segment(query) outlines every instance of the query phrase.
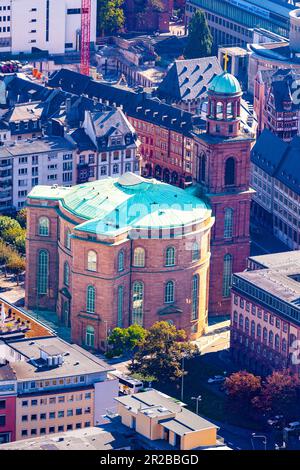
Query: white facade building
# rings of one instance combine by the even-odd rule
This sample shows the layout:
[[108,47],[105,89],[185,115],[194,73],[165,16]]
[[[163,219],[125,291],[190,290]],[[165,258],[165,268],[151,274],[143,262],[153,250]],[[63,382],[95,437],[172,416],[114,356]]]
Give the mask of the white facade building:
[[[81,0],[0,0],[0,53],[10,53],[14,54],[25,53],[31,53],[34,47],[43,51],[47,51],[51,54],[63,54],[70,51],[79,51],[80,47],[81,13]],[[91,43],[95,43],[96,39],[96,0],[91,0]]]

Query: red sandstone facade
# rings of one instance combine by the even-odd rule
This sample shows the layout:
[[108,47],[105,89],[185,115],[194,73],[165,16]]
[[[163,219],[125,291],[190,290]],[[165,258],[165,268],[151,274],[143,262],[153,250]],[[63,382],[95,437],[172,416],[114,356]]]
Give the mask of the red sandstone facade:
[[[146,231],[140,239],[130,239],[127,232],[107,239],[103,242],[74,227],[85,221],[68,212],[58,201],[30,199],[28,205],[27,262],[29,267],[26,278],[26,308],[41,308],[56,311],[61,324],[71,327],[73,341],[77,344],[91,346],[86,344],[87,331],[91,326],[95,333],[93,344],[94,349],[105,349],[107,336],[112,329],[118,326],[127,327],[131,324],[134,299],[133,285],[137,282],[142,282],[144,287],[143,306],[143,327],[148,328],[157,321],[171,321],[177,328],[184,329],[190,339],[196,339],[204,333],[208,318],[208,294],[210,255],[210,234],[213,221],[208,210],[206,219],[184,228],[184,234],[176,239],[171,231],[161,234],[156,238],[147,237]],[[47,293],[43,295],[38,294],[37,287],[39,250],[47,250],[49,254],[49,276]],[[95,312],[90,313],[87,308],[87,286],[91,286],[96,290]],[[167,304],[164,299],[166,282],[174,281],[175,297],[173,302]],[[135,267],[133,259],[136,248],[143,248],[145,255],[144,267]],[[49,236],[39,236],[39,219],[46,216],[49,221]],[[192,316],[193,278],[198,275],[198,295],[196,305],[197,312]],[[175,263],[171,266],[166,266],[166,251],[170,246],[175,249]],[[88,254],[91,250],[96,254],[96,270],[91,272],[88,266]],[[118,304],[118,296],[120,285],[123,289],[123,299],[121,320]],[[64,271],[65,261],[70,267],[69,281],[66,285]],[[119,269],[119,255],[122,250],[124,255],[123,270]],[[193,245],[199,243],[199,253],[196,259],[193,255]]]
[[194,143],[190,134],[173,130],[167,127],[163,127],[161,123],[157,124],[145,121],[145,116],[138,117],[138,116],[133,117],[127,116],[130,122],[136,130],[141,141],[140,152],[143,159],[143,175],[147,177],[154,177],[164,182],[183,187],[192,182],[193,164],[193,153]]
[[232,273],[243,271],[247,265],[247,259],[250,254],[250,236],[249,232],[250,220],[250,211],[252,192],[250,188],[250,153],[254,140],[251,136],[242,132],[240,120],[240,102],[242,93],[225,94],[209,91],[207,126],[206,133],[195,136],[195,152],[194,175],[209,201],[216,221],[212,231],[211,246],[211,255],[209,314],[214,315],[230,314],[230,282]]

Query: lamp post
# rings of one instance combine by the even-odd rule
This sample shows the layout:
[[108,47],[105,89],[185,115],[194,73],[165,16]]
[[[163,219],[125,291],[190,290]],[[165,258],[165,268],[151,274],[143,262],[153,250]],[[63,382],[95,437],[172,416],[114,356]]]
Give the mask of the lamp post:
[[196,413],[198,416],[199,406],[199,402],[203,401],[202,400],[202,396],[200,395],[197,397],[191,397],[192,400],[196,400]]
[[252,433],[251,441],[253,449],[254,451],[254,446],[253,439],[255,438],[259,438],[263,439],[264,449],[265,450],[267,450],[267,437],[264,435],[256,435],[256,433]]

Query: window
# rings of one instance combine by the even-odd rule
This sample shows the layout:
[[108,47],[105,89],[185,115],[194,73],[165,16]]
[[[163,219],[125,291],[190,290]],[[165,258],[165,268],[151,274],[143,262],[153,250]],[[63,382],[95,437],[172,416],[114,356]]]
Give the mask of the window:
[[243,315],[241,313],[239,316],[239,328],[242,329],[243,329],[244,323]]
[[86,308],[86,309],[88,313],[95,313],[95,287],[90,285],[87,288]]
[[87,270],[95,272],[97,269],[97,255],[94,251],[90,250],[89,252],[88,250],[88,263]]
[[261,326],[259,323],[257,326],[257,337],[260,341],[261,337]]
[[232,208],[227,208],[225,209],[224,224],[224,238],[232,238],[233,234],[233,212],[234,212]]
[[70,268],[68,262],[65,262],[64,265],[64,284],[67,286],[69,286],[70,278]]
[[65,247],[70,250],[71,248],[71,233],[69,229],[67,229],[65,233]]
[[49,272],[49,255],[48,251],[44,250],[40,250],[38,254],[38,268],[37,272],[38,276],[37,278],[38,294],[47,294],[48,290]]
[[6,401],[4,400],[0,400],[0,409],[5,409],[6,407]]
[[196,242],[193,243],[192,254],[192,261],[195,261],[200,259],[200,251],[199,244]]
[[175,248],[173,247],[168,247],[166,251],[166,260],[165,265],[168,266],[174,266],[175,264]]
[[138,281],[136,281],[133,285],[132,309],[132,323],[135,324],[143,325],[143,312],[144,290],[144,286],[142,282]]
[[124,252],[122,249],[118,254],[118,271],[120,272],[124,270]]
[[165,286],[165,303],[170,303],[174,302],[175,289],[175,285],[174,281],[168,281]]
[[145,250],[141,247],[139,247],[134,250],[134,254],[133,265],[135,267],[144,267],[145,265]]
[[275,336],[275,349],[278,350],[280,349],[280,341],[279,336],[277,333]]
[[269,346],[272,347],[273,347],[273,343],[274,335],[272,331],[270,331],[269,334]]
[[231,186],[235,184],[235,161],[233,157],[231,157],[227,159],[225,165],[225,186]]
[[117,321],[118,327],[122,327],[123,323],[123,304],[124,290],[123,286],[118,286],[118,317]]
[[49,219],[46,217],[40,217],[38,227],[39,227],[38,232],[40,236],[49,236]]
[[192,320],[194,320],[198,319],[198,308],[199,288],[199,277],[198,275],[194,275],[192,279]]
[[87,346],[93,348],[94,348],[95,342],[95,330],[93,326],[89,325],[86,328],[86,336],[85,341]]
[[230,295],[230,290],[232,271],[232,255],[228,254],[227,253],[224,257],[223,277],[223,297],[229,297]]

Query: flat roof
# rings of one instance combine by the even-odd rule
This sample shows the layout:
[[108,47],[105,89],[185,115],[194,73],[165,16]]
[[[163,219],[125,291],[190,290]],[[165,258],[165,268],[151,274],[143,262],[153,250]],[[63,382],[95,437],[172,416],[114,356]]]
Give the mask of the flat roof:
[[113,450],[130,448],[130,444],[127,437],[116,431],[106,431],[104,427],[90,427],[87,428],[70,431],[18,441],[0,445],[0,451],[9,450]]
[[196,414],[186,409],[184,404],[176,402],[176,400],[163,394],[158,391],[153,389],[154,390],[139,393],[128,396],[114,398],[115,400],[123,405],[129,410],[135,414],[140,413],[146,414],[150,417],[158,417],[164,419],[159,421],[161,425],[181,435],[199,430],[217,428],[216,425]]
[[[30,340],[22,340],[8,343],[8,345],[27,359],[24,361],[18,361],[14,362],[10,361],[11,366],[15,372],[17,379],[23,381],[35,379],[37,380],[44,379],[96,373],[107,372],[113,370],[114,368],[82,348],[74,344],[70,344],[57,337],[46,338]],[[55,348],[55,351],[61,351],[63,358],[63,362],[60,366],[47,367],[44,361],[40,359],[40,351],[48,347]]]

